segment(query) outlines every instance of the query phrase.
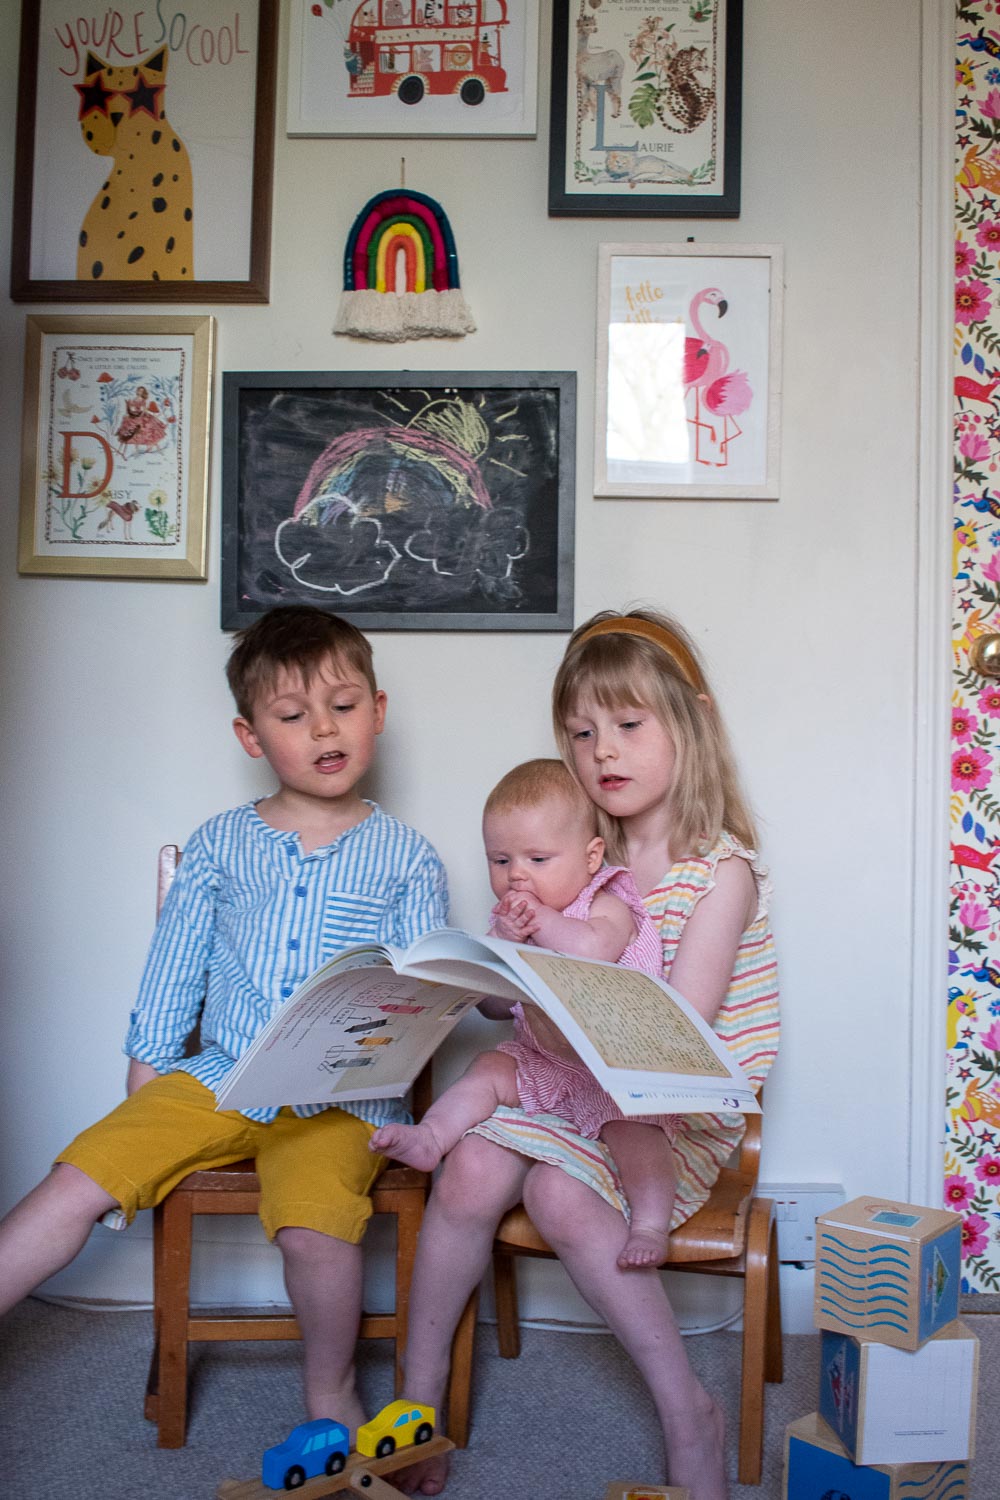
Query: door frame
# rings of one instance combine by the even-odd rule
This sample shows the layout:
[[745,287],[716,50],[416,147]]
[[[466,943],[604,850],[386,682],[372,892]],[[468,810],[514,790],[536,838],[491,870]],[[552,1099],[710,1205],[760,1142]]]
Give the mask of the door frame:
[[943,1202],[945,1127],[947,937],[950,871],[949,705],[952,691],[951,625],[952,603],[951,533],[954,299],[953,254],[954,8],[949,0],[922,0],[921,48],[920,367],[918,398],[918,497],[916,607],[914,635],[915,716],[912,873],[912,927],[908,1190],[910,1201],[937,1207]]

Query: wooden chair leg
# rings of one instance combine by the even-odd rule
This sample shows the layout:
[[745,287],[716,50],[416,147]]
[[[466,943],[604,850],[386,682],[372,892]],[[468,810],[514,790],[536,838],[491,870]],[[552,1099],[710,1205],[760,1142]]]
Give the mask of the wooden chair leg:
[[471,1383],[479,1289],[477,1288],[470,1298],[459,1321],[453,1340],[447,1404],[447,1434],[458,1448],[466,1448],[468,1441],[470,1421]]
[[773,1206],[769,1200],[754,1199],[751,1205],[745,1255],[745,1284],[743,1318],[743,1345],[738,1468],[738,1479],[741,1484],[756,1485],[760,1483],[762,1468],[764,1410],[765,1352],[767,1326],[769,1267],[768,1249],[771,1237]]
[[493,1258],[494,1293],[496,1307],[498,1348],[502,1358],[517,1358],[520,1353],[520,1336],[515,1257],[495,1248]]
[[779,1383],[783,1381],[783,1349],[781,1323],[780,1288],[780,1266],[777,1235],[777,1222],[775,1217],[771,1224],[768,1255],[767,1321],[765,1355],[765,1379],[770,1382]]
[[153,1346],[148,1374],[144,1405],[144,1416],[148,1421],[158,1422],[159,1359],[160,1292],[162,1281],[162,1257],[163,1253],[162,1204],[153,1209]]
[[161,1302],[158,1317],[158,1447],[180,1448],[185,1444],[188,1370],[187,1339],[193,1213],[183,1193],[176,1191],[169,1195],[163,1206],[163,1240],[160,1264]]
[[404,1383],[404,1371],[403,1364],[407,1338],[410,1291],[414,1262],[424,1207],[424,1192],[417,1189],[399,1197],[396,1208],[396,1234],[395,1377],[394,1392],[397,1399],[403,1395]]

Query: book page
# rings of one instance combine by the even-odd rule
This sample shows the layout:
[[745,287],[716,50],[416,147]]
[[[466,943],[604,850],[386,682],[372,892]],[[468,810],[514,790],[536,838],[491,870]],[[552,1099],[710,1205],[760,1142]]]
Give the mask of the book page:
[[406,972],[442,983],[471,986],[482,985],[482,993],[513,1001],[526,999],[523,983],[512,972],[502,947],[498,950],[492,945],[501,940],[476,938],[461,930],[447,928],[434,931],[417,940],[408,950],[404,961],[395,966]]
[[518,950],[519,957],[543,980],[583,1032],[608,1067],[638,1070],[646,1075],[656,1071],[719,1079],[731,1076],[702,1034],[659,984],[643,972],[616,966],[592,964],[521,946]]
[[453,1026],[479,1000],[479,993],[399,975],[383,964],[322,972],[324,977],[307,985],[279,1010],[216,1091],[217,1106],[229,1109],[328,1102],[340,1100],[401,1096]]

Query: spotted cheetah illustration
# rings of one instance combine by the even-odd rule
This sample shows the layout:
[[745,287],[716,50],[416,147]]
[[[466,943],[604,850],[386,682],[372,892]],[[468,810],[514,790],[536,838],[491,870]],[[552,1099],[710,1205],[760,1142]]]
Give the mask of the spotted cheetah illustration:
[[79,238],[77,277],[82,280],[193,280],[193,187],[191,166],[187,150],[166,119],[164,103],[168,55],[164,47],[133,66],[112,67],[88,50],[84,68],[84,83],[74,85],[80,97],[79,115],[84,141],[96,155],[113,157],[113,168],[85,215]]

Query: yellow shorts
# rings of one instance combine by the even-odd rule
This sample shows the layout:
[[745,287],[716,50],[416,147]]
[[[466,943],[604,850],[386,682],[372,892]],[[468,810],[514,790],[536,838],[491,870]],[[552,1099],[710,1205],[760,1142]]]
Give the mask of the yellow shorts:
[[298,1117],[286,1107],[271,1124],[252,1121],[235,1111],[216,1111],[213,1092],[186,1072],[174,1072],[152,1079],[77,1138],[56,1159],[77,1167],[119,1202],[130,1223],[137,1211],[157,1205],[189,1172],[254,1157],[261,1186],[260,1218],[269,1239],[285,1226],[307,1227],[351,1243],[360,1243],[371,1214],[370,1190],[387,1160],[367,1147],[374,1126],[336,1107],[309,1118]]

